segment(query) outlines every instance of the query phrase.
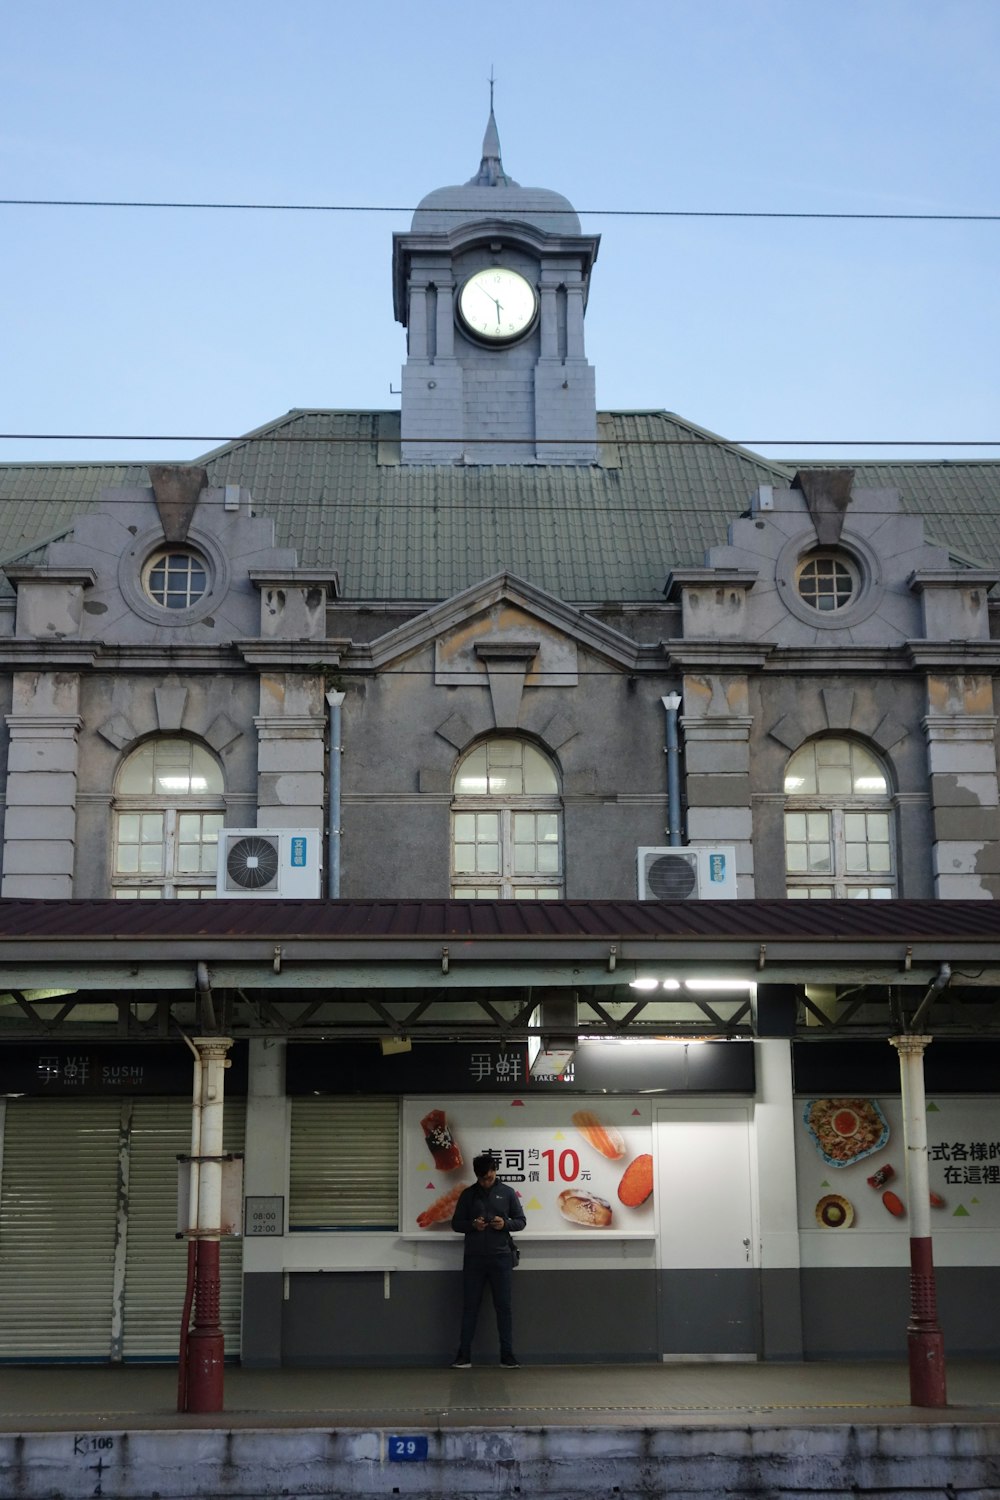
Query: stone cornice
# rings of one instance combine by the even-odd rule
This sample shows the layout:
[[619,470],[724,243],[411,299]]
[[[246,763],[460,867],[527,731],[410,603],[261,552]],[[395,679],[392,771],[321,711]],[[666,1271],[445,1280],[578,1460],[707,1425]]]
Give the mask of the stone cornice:
[[924,716],[920,722],[928,740],[957,739],[968,741],[975,740],[989,742],[993,740],[998,720],[995,715],[959,714],[929,714]]
[[903,647],[869,646],[853,644],[835,647],[824,643],[818,646],[797,646],[775,647],[767,659],[765,670],[773,673],[828,672],[844,673],[853,672],[885,672],[908,673],[912,665]]
[[75,735],[83,726],[83,720],[77,715],[53,714],[25,712],[9,712],[3,716],[12,738],[39,737],[66,738]]
[[351,643],[346,640],[320,639],[313,641],[295,641],[255,639],[235,643],[235,648],[246,665],[271,669],[314,670],[340,666],[343,654]]
[[323,569],[296,568],[283,570],[267,569],[250,569],[247,575],[252,584],[259,590],[266,588],[283,588],[287,589],[321,587],[325,590],[327,599],[339,599],[341,594],[339,575],[335,570]]
[[672,570],[665,583],[663,592],[668,603],[678,599],[684,588],[723,587],[750,590],[758,580],[756,572],[743,569],[700,567],[691,567]]
[[97,645],[92,665],[96,671],[200,671],[231,672],[239,669],[240,664],[232,645],[219,646],[211,645],[138,643],[134,644]]
[[0,666],[14,670],[33,669],[43,671],[63,669],[77,669],[93,667],[100,651],[100,645],[60,640],[48,642],[39,640],[13,637],[0,640]]
[[909,588],[917,593],[927,588],[944,588],[957,589],[965,587],[973,587],[989,589],[995,585],[1000,577],[1000,572],[981,569],[956,569],[938,570],[929,569],[913,571],[907,580]]
[[971,669],[980,670],[1000,667],[1000,640],[942,642],[923,640],[908,641],[905,648],[914,667],[922,668],[967,671]]
[[76,584],[86,587],[97,585],[97,574],[94,569],[87,567],[71,568],[45,565],[16,564],[12,563],[3,567],[3,572],[15,587],[22,582],[43,582],[57,584]]
[[746,672],[763,669],[774,647],[772,643],[763,643],[709,640],[668,639],[660,641],[660,649],[672,669],[712,670]]

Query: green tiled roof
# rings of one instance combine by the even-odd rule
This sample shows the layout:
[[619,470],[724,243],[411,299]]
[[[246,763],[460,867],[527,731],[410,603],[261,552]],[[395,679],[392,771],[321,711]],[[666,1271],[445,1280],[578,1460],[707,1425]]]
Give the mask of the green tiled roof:
[[660,599],[667,574],[677,564],[701,564],[706,546],[726,539],[727,526],[760,483],[788,482],[786,470],[663,413],[615,413],[601,416],[602,465],[593,467],[518,465],[399,466],[397,413],[303,412],[220,451],[206,463],[214,483],[241,483],[252,490],[256,508],[275,517],[280,544],[295,547],[304,566],[336,565],[346,598],[442,599],[505,569],[573,602]]
[[34,549],[68,532],[79,512],[94,509],[104,488],[149,484],[145,465],[104,463],[26,463],[0,465],[0,565],[27,558]]
[[857,486],[879,488],[898,488],[902,492],[904,510],[923,517],[927,539],[948,549],[954,557],[980,565],[992,566],[1000,562],[1000,461],[941,461],[925,460],[855,464]]
[[[345,600],[442,600],[500,571],[509,571],[573,603],[658,600],[672,568],[702,565],[707,547],[727,541],[727,530],[760,484],[786,484],[799,464],[767,460],[669,413],[656,411],[600,414],[600,466],[400,466],[398,459],[399,412],[296,411],[201,458],[213,484],[239,483],[252,492],[255,512],[274,518],[277,545],[296,548],[301,566],[337,568]],[[858,486],[899,487],[905,510],[925,517],[929,540],[945,545],[959,558],[987,566],[1000,560],[1000,461],[856,463]],[[0,467],[0,561],[23,556],[72,525],[73,516],[96,505],[102,488],[148,484],[146,469],[140,464],[32,464]]]

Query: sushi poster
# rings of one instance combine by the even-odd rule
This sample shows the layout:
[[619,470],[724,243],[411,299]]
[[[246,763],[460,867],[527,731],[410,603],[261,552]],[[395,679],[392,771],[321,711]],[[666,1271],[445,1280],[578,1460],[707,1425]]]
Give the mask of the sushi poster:
[[[827,1232],[907,1230],[911,1217],[907,1198],[901,1102],[898,1097],[882,1098],[797,1098],[798,1124],[796,1148],[800,1228]],[[1000,1229],[1000,1125],[994,1099],[947,1096],[927,1101],[928,1167],[932,1233],[965,1228]]]
[[481,1099],[467,1096],[438,1100],[406,1100],[402,1109],[400,1230],[406,1237],[451,1234],[450,1221],[460,1192],[475,1181],[472,1158],[489,1151],[499,1162],[498,1178],[512,1186],[522,1202],[529,1236],[556,1238],[645,1238],[654,1235],[652,1128],[649,1102],[617,1096],[612,1099],[521,1097]]

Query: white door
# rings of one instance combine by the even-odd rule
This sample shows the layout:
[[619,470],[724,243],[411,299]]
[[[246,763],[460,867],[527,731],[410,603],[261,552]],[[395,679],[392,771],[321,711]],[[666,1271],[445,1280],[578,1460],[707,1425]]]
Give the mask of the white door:
[[660,1347],[665,1357],[753,1357],[758,1351],[758,1299],[748,1107],[741,1105],[683,1104],[657,1107],[654,1124]]

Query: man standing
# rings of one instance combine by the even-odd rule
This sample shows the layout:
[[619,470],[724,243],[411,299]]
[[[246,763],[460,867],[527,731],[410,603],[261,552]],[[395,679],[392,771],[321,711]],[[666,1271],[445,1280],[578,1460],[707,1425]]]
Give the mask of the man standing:
[[526,1222],[518,1197],[512,1188],[497,1180],[497,1162],[489,1153],[474,1157],[473,1166],[477,1181],[460,1195],[452,1221],[452,1230],[465,1236],[463,1271],[463,1301],[460,1343],[452,1368],[469,1368],[471,1364],[471,1347],[485,1284],[489,1283],[496,1317],[500,1348],[500,1364],[508,1368],[518,1368],[512,1345],[512,1287],[513,1249],[510,1232],[524,1230]]

